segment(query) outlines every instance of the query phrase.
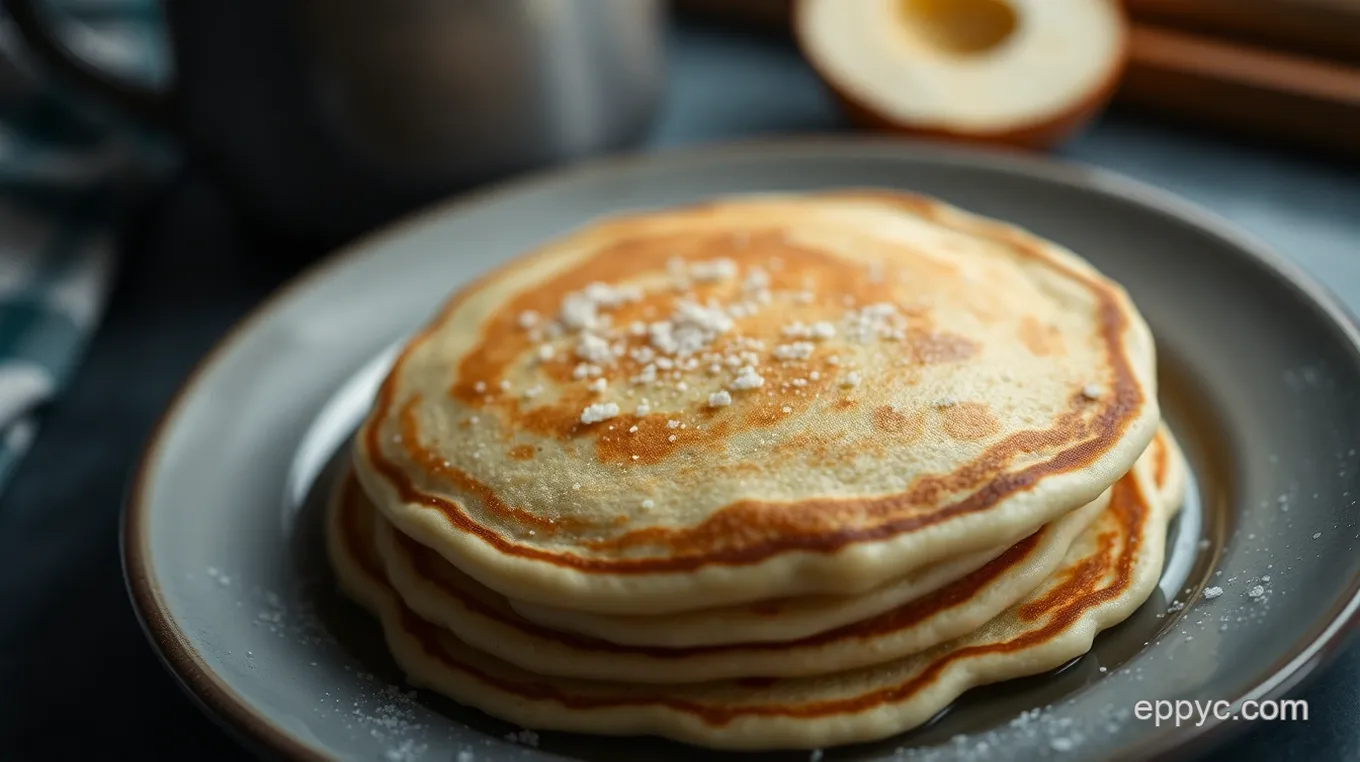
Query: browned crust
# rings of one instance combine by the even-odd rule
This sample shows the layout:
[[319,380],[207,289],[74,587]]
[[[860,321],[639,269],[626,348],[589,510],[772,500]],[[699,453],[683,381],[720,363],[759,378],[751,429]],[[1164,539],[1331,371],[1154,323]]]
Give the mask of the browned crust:
[[[595,551],[664,545],[667,553],[657,556],[602,557],[553,552],[516,543],[470,517],[456,501],[419,490],[411,477],[381,451],[378,424],[393,413],[396,381],[410,353],[448,318],[468,296],[509,268],[523,266],[523,261],[509,262],[459,291],[402,351],[379,391],[373,410],[360,433],[370,464],[404,502],[438,510],[455,529],[476,536],[504,554],[592,573],[686,572],[711,564],[741,565],[757,563],[779,553],[798,550],[831,553],[852,543],[879,541],[982,510],[1053,475],[1086,466],[1115,446],[1146,400],[1122,346],[1127,317],[1115,288],[1095,275],[1054,259],[1024,236],[1001,224],[970,217],[954,228],[987,238],[1024,256],[1041,261],[1087,287],[1099,305],[1100,334],[1110,374],[1110,393],[1093,402],[1074,392],[1067,412],[1049,429],[1018,432],[993,445],[972,462],[949,474],[922,477],[904,493],[865,499],[816,498],[794,502],[740,501],[721,508],[693,527],[646,527],[588,545]],[[402,431],[402,448],[427,473],[478,497],[488,511],[504,519],[558,532],[566,526],[503,503],[490,487],[422,447],[409,417]],[[914,194],[879,191],[828,193],[827,197],[868,198],[897,205],[946,225],[941,204]],[[1051,459],[1010,474],[1001,472],[1019,454],[1068,444]],[[970,489],[975,491],[959,501],[931,510],[943,497]],[[1092,405],[1098,410],[1088,421],[1083,415]]]
[[1120,29],[1119,47],[1105,76],[1098,84],[1064,110],[1048,118],[995,131],[960,131],[894,121],[875,110],[848,87],[827,74],[828,69],[819,63],[816,55],[803,39],[803,3],[795,1],[793,31],[805,58],[834,95],[852,121],[862,127],[919,137],[971,144],[1029,149],[1045,149],[1059,144],[1089,122],[1103,110],[1117,90],[1129,56],[1130,25],[1121,5],[1119,13]]
[[[448,581],[439,568],[450,563],[432,550],[400,532],[395,533],[396,541],[418,575],[472,611],[531,636],[557,642],[575,649],[645,656],[661,659],[679,659],[721,652],[786,650],[791,648],[812,647],[842,640],[879,637],[909,628],[930,617],[968,601],[981,589],[1027,561],[1042,545],[1051,529],[1046,525],[979,569],[946,586],[896,608],[870,618],[792,641],[778,642],[756,642],[684,647],[630,646],[549,628],[487,603],[465,589]],[[352,475],[346,477],[341,498],[342,522],[349,532],[348,540],[353,548],[363,547],[362,522],[351,520],[366,497]],[[381,578],[384,574],[353,551],[365,570]]]
[[[740,413],[721,414],[698,402],[688,412],[705,425],[669,430],[666,413],[616,415],[607,427],[581,424],[580,410],[595,399],[594,394],[571,382],[576,359],[567,354],[535,363],[535,370],[559,386],[557,400],[525,407],[518,396],[501,393],[497,386],[534,346],[527,332],[518,327],[519,316],[526,311],[552,315],[564,297],[595,282],[608,282],[628,274],[665,267],[671,259],[694,260],[729,259],[741,264],[763,264],[772,255],[782,260],[781,269],[768,274],[771,291],[799,290],[805,279],[814,279],[826,293],[853,293],[865,304],[891,300],[893,285],[885,280],[872,281],[863,267],[855,267],[819,248],[790,242],[775,229],[754,229],[738,244],[730,234],[695,235],[687,232],[619,236],[587,259],[506,300],[484,318],[475,345],[462,354],[447,394],[469,408],[496,409],[507,428],[559,440],[591,438],[598,461],[628,468],[654,464],[686,452],[721,449],[736,430],[769,427],[786,418],[785,406],[798,413],[817,397],[849,399],[836,385],[829,352],[816,351],[800,366],[770,366],[761,370],[771,388],[785,385],[800,377],[806,387],[799,396],[754,396],[743,401]],[[935,329],[924,310],[916,310],[900,344],[905,357],[922,366],[965,361],[977,351],[977,345],[965,337]],[[619,324],[651,320],[651,314],[669,307],[670,293],[652,293],[639,302],[618,307],[610,315]],[[776,312],[745,318],[748,330],[773,330],[782,317]],[[611,370],[624,378],[641,372],[644,362],[624,355]],[[724,284],[692,285],[696,301],[726,296]],[[405,447],[411,460],[443,463],[413,442]],[[702,217],[709,205],[690,206],[690,213]],[[807,309],[822,311],[839,308],[822,302]],[[810,369],[820,373],[806,378]]]
[[[760,704],[720,707],[658,694],[629,697],[591,696],[575,695],[545,682],[509,680],[497,677],[448,653],[440,645],[441,630],[402,606],[400,626],[420,644],[426,655],[446,666],[502,691],[532,701],[552,701],[568,708],[584,710],[643,705],[659,705],[694,716],[710,726],[724,726],[744,716],[776,716],[811,718],[860,713],[882,705],[902,703],[932,684],[948,665],[969,658],[1017,651],[1039,645],[1063,633],[1088,611],[1123,594],[1129,589],[1141,545],[1149,504],[1135,477],[1127,475],[1114,485],[1108,510],[1116,517],[1121,529],[1103,533],[1098,552],[1063,574],[1062,581],[1041,599],[1025,605],[1019,615],[1031,621],[1046,617],[1046,625],[1004,642],[967,647],[944,653],[906,682],[852,697],[794,705]],[[1106,585],[1099,584],[1112,568],[1116,570],[1115,580]]]

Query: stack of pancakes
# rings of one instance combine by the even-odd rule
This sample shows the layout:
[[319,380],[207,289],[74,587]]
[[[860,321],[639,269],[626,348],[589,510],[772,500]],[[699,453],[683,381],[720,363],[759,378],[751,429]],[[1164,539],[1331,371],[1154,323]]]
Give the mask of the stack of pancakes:
[[800,196],[755,196],[603,220],[546,245],[463,288],[403,350],[354,442],[353,467],[336,490],[329,521],[330,555],[343,588],[381,618],[389,648],[412,682],[526,727],[612,734],[656,734],[706,746],[749,749],[806,748],[880,738],[920,725],[970,687],[1052,669],[1086,652],[1098,632],[1125,619],[1148,597],[1161,572],[1166,523],[1180,502],[1185,472],[1180,452],[1159,418],[1151,334],[1125,292],[1073,253],[1021,231],[918,196],[867,191]]

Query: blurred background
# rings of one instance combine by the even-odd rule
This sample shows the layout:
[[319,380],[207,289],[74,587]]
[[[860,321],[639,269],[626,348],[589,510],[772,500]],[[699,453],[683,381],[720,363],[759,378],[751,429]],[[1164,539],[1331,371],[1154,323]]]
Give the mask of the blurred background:
[[[950,141],[989,150],[1042,152],[1123,172],[1197,201],[1271,244],[1360,310],[1360,0],[661,0],[183,0],[4,0],[0,28],[0,760],[133,756],[243,759],[247,754],[201,716],[157,664],[127,604],[118,562],[117,518],[130,469],[157,416],[198,358],[266,294],[346,241],[439,198],[596,156],[718,141],[826,133]],[[1265,724],[1216,756],[1257,759],[1360,759],[1360,655],[1355,648],[1309,690],[1312,722]],[[906,45],[889,49],[867,43],[886,25],[900,25]],[[1077,50],[1045,45],[1038,29],[1085,41]],[[981,82],[1005,82],[1005,98],[992,97]]]

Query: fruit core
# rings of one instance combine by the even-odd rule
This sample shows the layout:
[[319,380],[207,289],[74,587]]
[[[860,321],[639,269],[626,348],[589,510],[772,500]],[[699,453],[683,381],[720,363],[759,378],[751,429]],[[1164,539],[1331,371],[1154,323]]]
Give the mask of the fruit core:
[[1000,45],[1013,33],[1017,25],[1017,14],[1010,4],[1002,0],[899,0],[903,22],[929,45],[941,52],[963,56],[983,53]]

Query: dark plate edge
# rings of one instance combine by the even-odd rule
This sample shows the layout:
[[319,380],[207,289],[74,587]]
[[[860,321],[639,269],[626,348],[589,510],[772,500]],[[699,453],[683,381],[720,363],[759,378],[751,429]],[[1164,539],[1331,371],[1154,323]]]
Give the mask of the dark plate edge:
[[[796,159],[799,152],[886,153],[1000,170],[1094,191],[1148,208],[1181,223],[1195,226],[1237,248],[1306,298],[1350,340],[1353,351],[1360,356],[1360,328],[1341,302],[1297,265],[1215,213],[1161,189],[1111,171],[1074,162],[1001,150],[964,148],[928,141],[823,135],[792,137],[763,137],[643,153],[609,156],[511,179],[425,207],[362,236],[312,265],[273,292],[236,324],[195,364],[153,427],[131,476],[121,518],[120,547],[124,578],[136,616],[153,649],[195,704],[249,748],[293,760],[325,760],[329,758],[254,709],[210,669],[171,617],[151,568],[148,529],[149,482],[167,431],[198,382],[247,331],[266,321],[283,302],[333,269],[428,218],[537,187],[646,164],[711,159],[734,153],[743,159],[769,152]],[[1350,639],[1348,631],[1360,625],[1360,579],[1355,577],[1323,632],[1286,656],[1287,662],[1233,702],[1274,697],[1288,693],[1334,659]],[[1198,754],[1246,730],[1243,724],[1219,720],[1178,728],[1125,755],[1124,759],[1183,758]]]

